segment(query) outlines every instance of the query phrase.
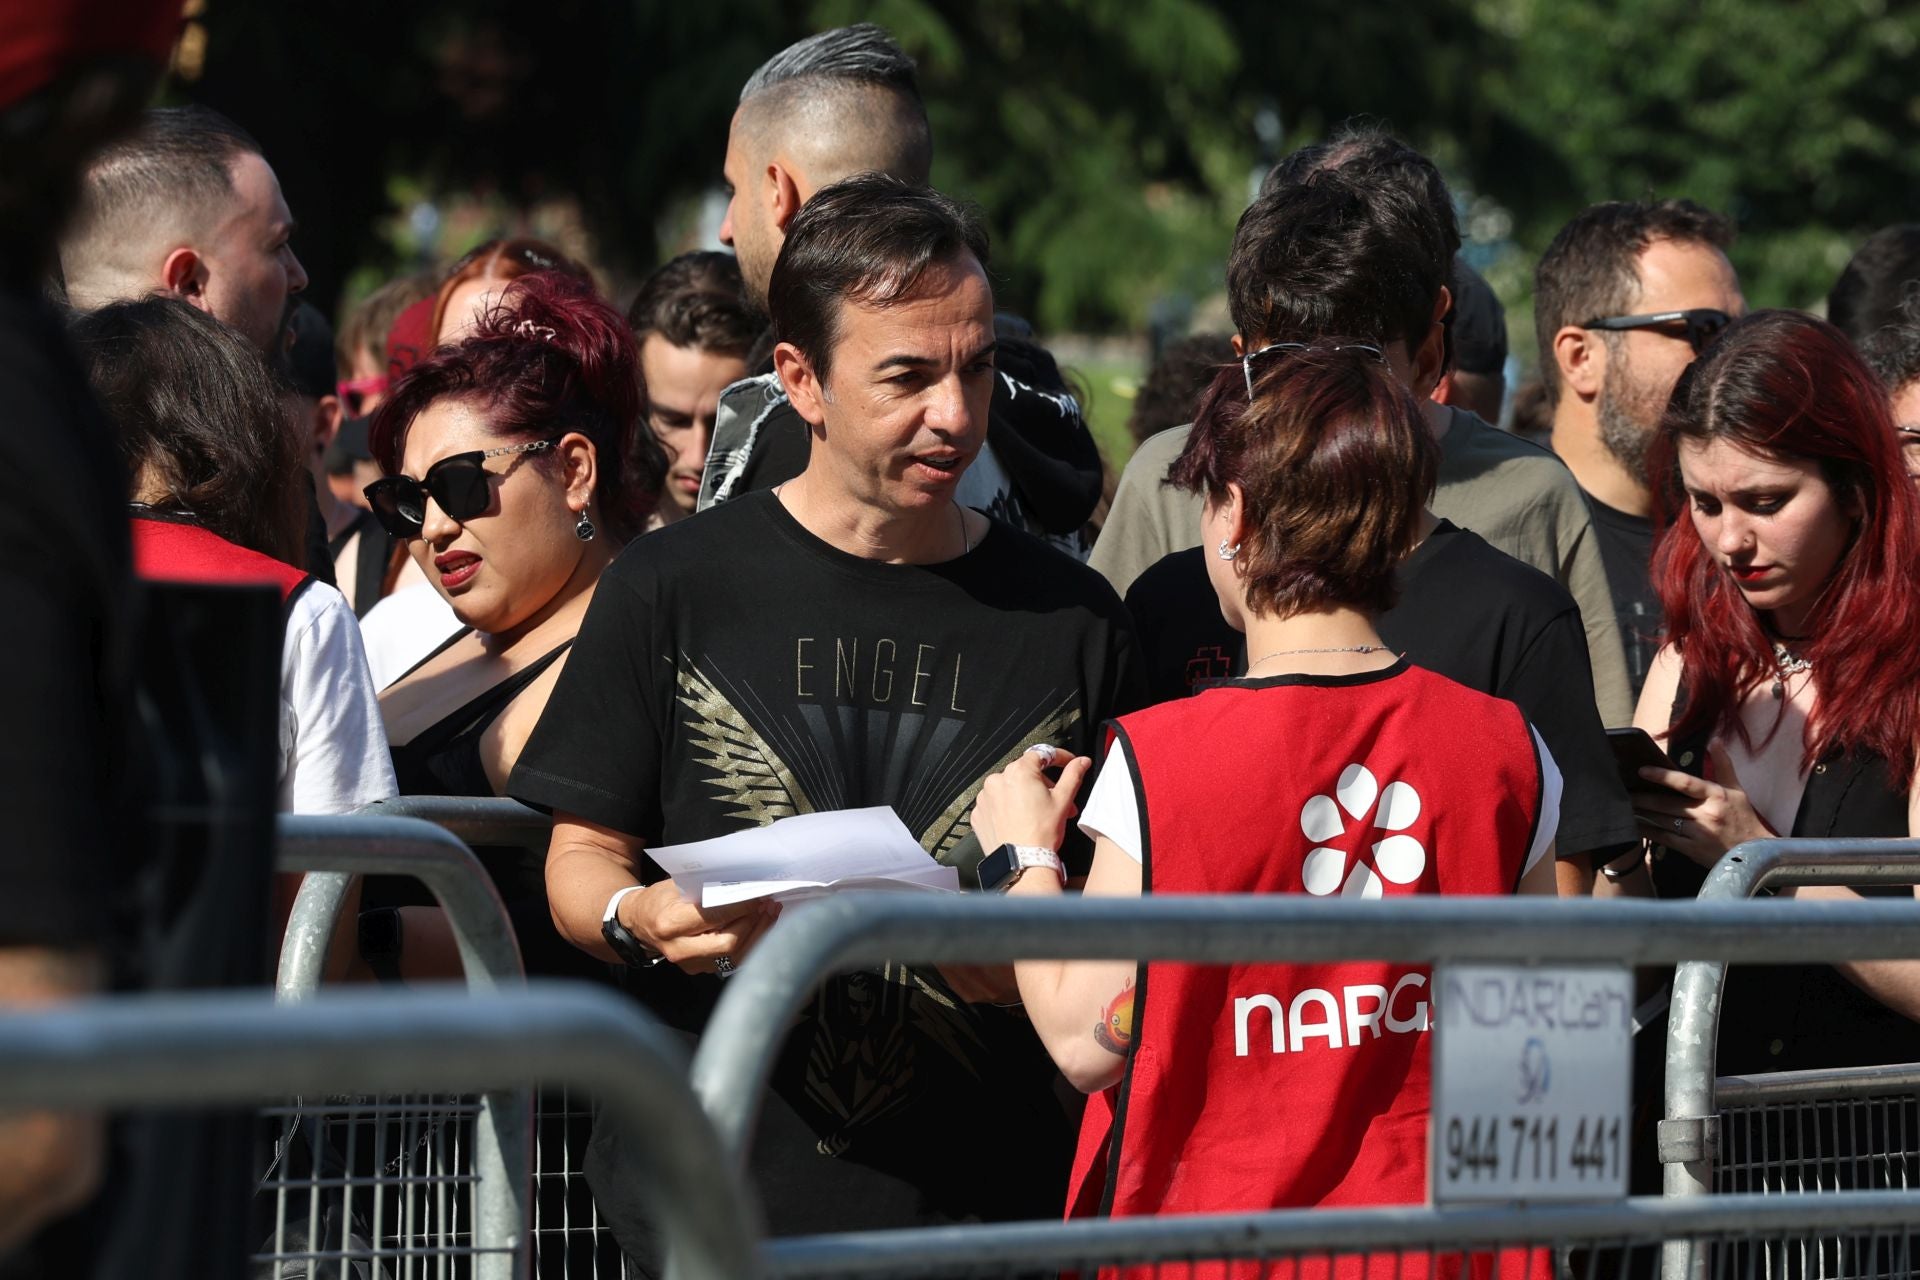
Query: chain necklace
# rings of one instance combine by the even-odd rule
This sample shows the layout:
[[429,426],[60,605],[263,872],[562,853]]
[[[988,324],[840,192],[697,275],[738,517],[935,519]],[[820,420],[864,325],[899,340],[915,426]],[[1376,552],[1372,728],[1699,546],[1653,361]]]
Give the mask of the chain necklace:
[[1783,642],[1775,641],[1772,646],[1776,671],[1771,687],[1772,696],[1777,700],[1785,699],[1785,682],[1793,675],[1811,670],[1813,662],[1807,657],[1793,654]]
[[1277,657],[1316,654],[1339,654],[1344,653],[1363,654],[1386,651],[1387,647],[1383,645],[1363,644],[1351,646],[1335,647],[1301,648],[1277,651],[1266,654],[1248,664],[1249,671],[1260,664]]

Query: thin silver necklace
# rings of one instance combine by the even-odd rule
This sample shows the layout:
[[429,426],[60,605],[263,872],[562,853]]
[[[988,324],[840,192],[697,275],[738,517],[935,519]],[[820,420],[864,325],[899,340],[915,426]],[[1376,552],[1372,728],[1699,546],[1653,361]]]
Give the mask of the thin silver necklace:
[[1784,700],[1786,681],[1796,674],[1812,670],[1812,663],[1810,658],[1792,653],[1782,641],[1774,641],[1772,645],[1776,673],[1770,690],[1775,700]]
[[1248,665],[1248,670],[1276,657],[1315,654],[1336,654],[1345,653],[1362,654],[1387,651],[1387,645],[1362,644],[1353,646],[1333,647],[1299,648],[1272,652],[1252,661]]

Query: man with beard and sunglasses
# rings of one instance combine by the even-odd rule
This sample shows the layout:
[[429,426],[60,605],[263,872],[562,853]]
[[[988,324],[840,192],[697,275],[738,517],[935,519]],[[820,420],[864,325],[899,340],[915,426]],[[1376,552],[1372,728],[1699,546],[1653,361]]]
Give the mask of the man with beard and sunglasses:
[[1636,699],[1659,643],[1662,619],[1649,571],[1653,537],[1646,458],[1676,380],[1717,332],[1746,309],[1737,278],[1725,251],[1734,234],[1729,221],[1689,200],[1605,202],[1582,211],[1558,233],[1535,270],[1535,322],[1543,383],[1553,408],[1551,447],[1568,466],[1587,499],[1610,585]]

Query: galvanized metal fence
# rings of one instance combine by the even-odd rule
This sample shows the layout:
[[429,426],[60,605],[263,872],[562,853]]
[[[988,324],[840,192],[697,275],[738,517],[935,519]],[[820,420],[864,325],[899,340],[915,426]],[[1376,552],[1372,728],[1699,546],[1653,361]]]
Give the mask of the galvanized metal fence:
[[1704,1260],[1704,1275],[1730,1280],[1785,1275],[1786,1269],[1761,1265],[1761,1259],[1788,1256],[1798,1240],[1813,1236],[1846,1240],[1861,1256],[1882,1259],[1881,1276],[1912,1275],[1916,1259],[1903,1250],[1906,1234],[1920,1217],[1920,1192],[1797,1199],[1734,1195],[1682,1202],[1655,1197],[1584,1206],[1469,1209],[1393,1208],[1317,1210],[919,1229],[766,1240],[761,1249],[761,1274],[769,1280],[856,1277],[914,1278],[1124,1275],[1132,1280],[1289,1280],[1336,1276],[1346,1280],[1399,1280],[1454,1275],[1543,1280],[1548,1276],[1609,1280],[1654,1275],[1662,1246],[1681,1241]]
[[[1373,959],[1419,964],[1453,961],[1662,965],[1708,957],[1721,964],[1902,958],[1920,953],[1920,902],[1880,900],[1842,903],[1670,902],[1426,899],[1380,904],[1276,897],[1006,900],[850,895],[789,911],[727,987],[695,1055],[693,1085],[736,1161],[744,1161],[781,1035],[815,986],[832,973],[884,961],[979,963],[1045,958],[1178,960],[1199,963]],[[778,1274],[915,1274],[952,1268],[966,1256],[997,1259],[985,1274],[1041,1270],[1058,1265],[1252,1257],[1326,1263],[1329,1248],[1306,1246],[1318,1214],[1302,1221],[1297,1243],[1243,1254],[1195,1244],[1180,1233],[1207,1230],[1181,1218],[1115,1223],[995,1225],[770,1242],[765,1255]],[[1776,1200],[1771,1216],[1673,1220],[1711,1243],[1725,1233],[1774,1233],[1787,1242],[1824,1210],[1807,1200]],[[1623,1268],[1664,1236],[1653,1230],[1660,1206],[1640,1204],[1639,1227],[1584,1236],[1592,1265]],[[1575,1244],[1544,1210],[1530,1209],[1477,1240],[1487,1243]],[[1419,1226],[1381,1237],[1390,1264],[1399,1247],[1429,1253],[1456,1212],[1405,1210]],[[1860,1228],[1869,1260],[1888,1256],[1875,1233],[1920,1220],[1909,1205]],[[1701,1265],[1750,1269],[1755,1259],[1717,1249],[1688,1252]],[[1357,1237],[1347,1253],[1371,1252],[1370,1238]]]
[[[678,1042],[621,996],[578,984],[535,983],[521,989],[470,995],[466,988],[329,992],[292,1006],[257,995],[231,993],[108,998],[30,1014],[0,1015],[0,1108],[140,1108],[261,1101],[290,1094],[315,1097],[338,1092],[377,1096],[448,1092],[489,1097],[521,1095],[535,1082],[555,1082],[597,1098],[648,1139],[638,1154],[650,1167],[638,1190],[650,1200],[677,1276],[735,1278],[754,1274],[758,1218],[752,1197],[687,1086],[685,1055]],[[302,1261],[310,1274],[375,1277],[400,1274],[404,1259],[339,1247],[337,1240],[318,1239]],[[478,1274],[523,1280],[531,1257],[525,1234],[492,1238],[468,1254]],[[445,1276],[458,1269],[444,1256],[426,1273]]]
[[[1822,1194],[1920,1186],[1920,1064],[1788,1072],[1733,1078],[1717,1076],[1716,1055],[1727,960],[1700,955],[1677,966],[1673,983],[1666,1052],[1665,1117],[1659,1126],[1658,1145],[1666,1194],[1679,1199],[1728,1192]],[[1741,845],[1721,858],[1696,898],[1703,903],[1743,902],[1768,887],[1910,885],[1920,881],[1920,840],[1762,840]],[[1802,1241],[1803,1263],[1821,1275],[1852,1274],[1860,1270],[1842,1260],[1851,1255],[1838,1241]],[[1678,1241],[1665,1253],[1668,1275],[1701,1274],[1699,1261]],[[1774,963],[1824,958],[1787,953],[1771,957]],[[1920,957],[1920,939],[1905,954]]]
[[[295,1096],[265,1111],[274,1136],[271,1159],[259,1185],[271,1222],[255,1260],[267,1276],[306,1275],[324,1261],[337,1275],[356,1265],[369,1277],[459,1273],[480,1280],[505,1280],[527,1242],[531,1191],[532,1099],[526,1088],[471,1096],[440,1091],[409,1095],[354,1095],[336,1086],[317,1096]],[[409,875],[429,887],[450,922],[471,991],[506,990],[523,986],[519,952],[504,907],[479,861],[464,844],[436,826],[413,819],[354,815],[281,817],[278,827],[278,866],[304,875],[283,942],[276,997],[292,1005],[314,998],[354,874]]]
[[[520,958],[504,906],[468,846],[511,846],[544,853],[550,828],[548,817],[507,798],[403,797],[367,807],[339,829],[353,844],[335,852],[331,870],[307,876],[290,921],[277,986],[283,1000],[305,999],[320,987],[327,942],[333,937],[351,879],[350,872],[409,876],[424,882],[440,902],[454,928],[471,986],[482,989],[522,981]],[[373,1160],[387,1194],[422,1202],[392,1230],[415,1247],[451,1247],[442,1239],[429,1190],[476,1187],[486,1196],[485,1178],[475,1182],[473,1127],[487,1118],[473,1100],[444,1096],[365,1100],[317,1113],[337,1156],[347,1144]],[[561,1085],[542,1087],[533,1096],[529,1154],[531,1184],[516,1221],[530,1222],[534,1274],[544,1280],[621,1280],[625,1268],[619,1248],[597,1211],[582,1168],[592,1121],[590,1101]],[[397,821],[439,828],[433,844],[395,843],[383,834]],[[524,1188],[529,1175],[517,1166],[510,1174]],[[283,868],[291,855],[283,824]]]

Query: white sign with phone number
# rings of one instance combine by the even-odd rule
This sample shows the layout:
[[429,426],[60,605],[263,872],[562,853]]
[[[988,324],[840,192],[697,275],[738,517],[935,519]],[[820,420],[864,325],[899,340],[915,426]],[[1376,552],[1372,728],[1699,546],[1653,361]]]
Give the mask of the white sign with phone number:
[[1633,984],[1629,969],[1616,966],[1447,965],[1435,970],[1430,1189],[1434,1204],[1608,1199],[1626,1196]]

